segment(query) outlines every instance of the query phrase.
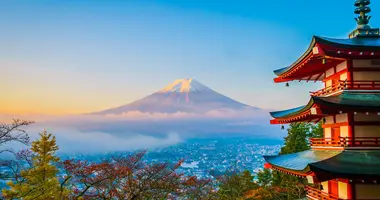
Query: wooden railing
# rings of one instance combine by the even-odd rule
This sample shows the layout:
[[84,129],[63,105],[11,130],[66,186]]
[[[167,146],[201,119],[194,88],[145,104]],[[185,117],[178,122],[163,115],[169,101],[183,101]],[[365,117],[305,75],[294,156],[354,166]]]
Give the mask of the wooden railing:
[[337,138],[311,138],[310,141],[310,145],[313,147],[323,146],[324,147],[380,147],[380,137],[339,137]]
[[326,193],[322,191],[312,187],[308,186],[305,187],[307,196],[310,199],[327,200],[341,200],[338,196]]
[[339,81],[339,82],[328,87],[326,87],[322,89],[311,93],[312,96],[320,96],[324,95],[343,90],[380,90],[380,81],[362,81],[358,80],[360,81]]

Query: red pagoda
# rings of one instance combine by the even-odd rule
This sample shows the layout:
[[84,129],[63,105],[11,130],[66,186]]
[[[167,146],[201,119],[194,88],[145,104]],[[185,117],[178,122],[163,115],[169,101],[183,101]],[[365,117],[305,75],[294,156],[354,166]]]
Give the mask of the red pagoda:
[[355,5],[355,13],[360,15],[356,18],[358,26],[346,39],[336,39],[314,36],[308,49],[298,60],[288,67],[274,71],[277,77],[273,80],[277,83],[293,81],[320,81],[324,83],[323,89],[311,93],[311,97],[307,105],[283,111],[272,112],[271,124],[284,124],[298,122],[323,122],[324,138],[310,138],[311,150],[290,154],[274,156],[263,156],[267,162],[266,166],[278,171],[307,179],[309,183],[320,187],[306,187],[307,199],[322,199],[326,200],[339,199],[380,199],[380,33],[379,29],[370,27],[368,23],[371,17],[366,15],[371,11],[369,5],[371,0],[356,0]]

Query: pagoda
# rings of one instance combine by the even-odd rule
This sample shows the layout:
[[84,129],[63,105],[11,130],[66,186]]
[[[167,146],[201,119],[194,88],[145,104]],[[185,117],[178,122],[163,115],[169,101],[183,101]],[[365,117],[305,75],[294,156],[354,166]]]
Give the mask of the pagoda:
[[293,81],[320,81],[324,84],[324,88],[311,93],[309,102],[304,106],[287,110],[272,112],[271,124],[282,124],[302,122],[323,122],[324,138],[310,138],[310,150],[292,154],[272,156],[264,156],[266,162],[265,167],[284,173],[307,179],[311,186],[306,186],[307,199],[322,199],[326,200],[339,199],[380,199],[380,32],[378,28],[373,28],[368,25],[370,18],[367,14],[371,11],[369,5],[371,0],[356,0],[355,5],[355,14],[360,15],[356,18],[357,28],[349,34],[348,38],[338,39],[314,36],[309,47],[301,57],[288,67],[273,71],[277,77],[273,80],[278,83]]

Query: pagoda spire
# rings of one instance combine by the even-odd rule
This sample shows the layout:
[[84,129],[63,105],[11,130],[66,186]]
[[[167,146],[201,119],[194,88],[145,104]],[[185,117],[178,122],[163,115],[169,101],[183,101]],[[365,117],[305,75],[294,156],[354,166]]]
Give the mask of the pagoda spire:
[[371,18],[372,17],[367,15],[370,11],[371,13],[371,8],[369,7],[370,1],[371,0],[356,0],[354,6],[355,4],[356,9],[355,9],[354,13],[360,15],[355,18],[357,25],[358,25],[356,29],[349,34],[349,38],[359,37],[364,36],[364,37],[369,36],[375,36],[379,37],[380,36],[380,32],[378,28],[372,28],[369,26],[369,22]]
[[366,28],[370,28],[368,24],[370,19],[371,19],[371,16],[367,16],[366,14],[370,12],[371,12],[371,8],[368,5],[370,4],[370,0],[357,0],[355,3],[355,7],[357,7],[354,12],[355,14],[359,14],[360,15],[356,18],[355,19],[358,25],[358,29],[359,27]]

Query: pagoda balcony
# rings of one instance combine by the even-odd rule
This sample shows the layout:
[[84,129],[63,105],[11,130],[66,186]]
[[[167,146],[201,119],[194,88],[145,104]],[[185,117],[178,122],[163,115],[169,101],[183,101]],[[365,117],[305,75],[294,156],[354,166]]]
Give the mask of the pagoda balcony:
[[311,147],[315,148],[322,147],[345,147],[364,148],[371,148],[375,147],[376,148],[380,148],[380,137],[339,137],[337,138],[310,138],[310,143]]
[[329,194],[315,188],[308,186],[305,187],[306,191],[306,195],[308,199],[319,200],[344,200],[335,195]]
[[344,90],[373,90],[380,90],[380,81],[339,81],[339,82],[330,86],[314,92],[310,92],[312,96],[323,96],[327,95]]

